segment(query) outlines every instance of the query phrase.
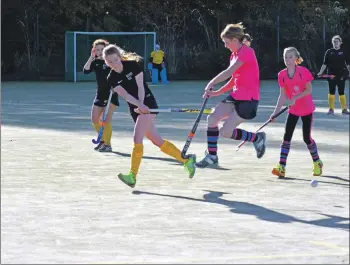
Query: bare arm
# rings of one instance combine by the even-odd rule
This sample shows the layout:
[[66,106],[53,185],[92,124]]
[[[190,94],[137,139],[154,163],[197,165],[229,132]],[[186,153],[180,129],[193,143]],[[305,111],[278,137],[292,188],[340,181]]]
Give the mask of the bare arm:
[[311,82],[308,82],[306,85],[306,89],[304,91],[297,95],[292,98],[295,100],[295,101],[301,98],[303,98],[303,97],[312,93],[312,86]]
[[329,54],[328,50],[327,50],[324,56],[323,63],[319,72],[318,75],[322,75],[325,70],[327,68],[328,60],[328,56],[329,58],[328,54]]
[[349,77],[350,75],[350,58],[349,53],[345,53],[345,65],[349,73]]
[[324,63],[321,67],[320,71],[319,71],[318,75],[322,75],[323,73],[327,67]]
[[216,95],[220,95],[232,89],[234,85],[234,79],[232,76],[231,78],[226,84],[216,91],[215,92]]
[[345,65],[347,68],[349,75],[350,77],[350,64],[346,61],[345,60]]
[[226,80],[230,77],[231,77],[234,72],[241,67],[244,63],[238,60],[232,65],[231,65],[225,70],[220,73],[209,82],[213,85],[214,85],[218,83],[222,82]]
[[280,112],[281,109],[284,104],[285,104],[287,96],[286,98],[286,96],[285,91],[283,87],[280,87],[280,95],[279,95],[275,109],[272,115],[270,116],[273,116],[279,112]]
[[140,72],[135,78],[137,83],[138,89],[138,99],[140,102],[144,102],[145,94],[144,81],[144,77],[143,72]]
[[94,58],[93,56],[90,56],[85,65],[84,66],[83,71],[86,75],[87,74],[91,72],[91,64]]
[[122,97],[128,102],[138,107],[142,104],[143,105],[141,102],[128,93],[122,86],[119,85],[115,87],[114,86],[113,91],[117,93]]

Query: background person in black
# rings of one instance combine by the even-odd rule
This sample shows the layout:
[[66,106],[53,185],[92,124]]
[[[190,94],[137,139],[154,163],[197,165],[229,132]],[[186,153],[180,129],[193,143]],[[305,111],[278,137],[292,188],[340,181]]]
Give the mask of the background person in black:
[[[101,126],[101,118],[105,108],[107,104],[110,91],[110,88],[107,83],[107,77],[111,70],[105,63],[102,57],[102,52],[105,47],[109,44],[106,40],[98,39],[94,41],[90,57],[84,66],[83,70],[84,74],[88,74],[93,71],[96,73],[97,89],[95,98],[93,102],[91,113],[91,121],[97,133]],[[113,114],[116,108],[119,104],[118,95],[114,93],[112,97],[110,106],[108,112],[102,138],[100,143],[94,149],[101,152],[111,152],[112,123],[111,123]]]
[[333,48],[326,51],[324,58],[323,64],[317,76],[321,76],[327,67],[327,74],[336,76],[332,79],[328,78],[329,90],[328,100],[329,106],[329,110],[328,114],[334,114],[335,97],[336,87],[338,87],[339,101],[341,105],[342,110],[342,114],[349,114],[346,104],[345,87],[345,80],[349,75],[350,71],[349,62],[349,56],[341,46],[342,41],[341,36],[337,35],[332,38],[332,42]]
[[[134,187],[136,183],[136,178],[141,162],[143,154],[143,140],[145,136],[149,139],[165,153],[173,157],[184,164],[185,168],[188,172],[191,179],[194,175],[195,171],[195,155],[190,155],[187,159],[182,158],[180,150],[174,145],[160,136],[155,127],[153,121],[156,115],[150,114],[149,108],[158,108],[157,103],[152,93],[145,82],[143,72],[138,63],[142,58],[134,53],[127,53],[119,47],[115,45],[108,45],[103,51],[103,57],[108,66],[112,69],[108,77],[108,84],[117,93],[127,101],[130,113],[135,123],[133,141],[134,139],[134,145],[131,157],[131,165],[129,174],[118,174],[119,179],[131,187]],[[136,113],[135,108],[140,114]]]

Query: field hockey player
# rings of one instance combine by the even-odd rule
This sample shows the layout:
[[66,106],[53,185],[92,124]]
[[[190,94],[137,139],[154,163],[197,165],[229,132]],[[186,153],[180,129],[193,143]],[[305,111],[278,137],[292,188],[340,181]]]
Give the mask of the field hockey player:
[[[208,96],[213,97],[218,96],[230,90],[232,90],[229,96],[215,107],[213,113],[208,116],[207,141],[207,149],[205,157],[200,162],[196,163],[197,167],[202,168],[218,165],[217,145],[219,136],[240,141],[252,142],[255,148],[258,158],[261,158],[265,152],[265,146],[266,136],[264,132],[254,133],[237,128],[242,123],[247,120],[252,120],[256,117],[260,97],[259,78],[259,68],[256,56],[253,49],[242,43],[245,37],[244,28],[240,22],[239,24],[230,24],[222,31],[221,36],[222,40],[227,48],[232,52],[230,60],[230,66],[219,74],[208,83],[205,89],[204,97]],[[224,86],[215,91],[211,89],[217,84],[229,78],[232,77]],[[223,125],[219,130],[218,124],[225,118]]]
[[282,178],[285,177],[286,171],[286,165],[288,156],[291,146],[292,137],[299,118],[301,118],[302,122],[303,139],[311,155],[313,162],[313,176],[320,176],[322,173],[323,164],[319,156],[316,142],[312,139],[311,134],[313,115],[315,108],[311,92],[312,92],[312,88],[311,81],[313,80],[313,76],[308,69],[299,65],[302,61],[299,51],[294,47],[289,47],[284,50],[284,59],[286,68],[278,73],[278,82],[280,89],[280,94],[274,111],[271,116],[271,117],[280,111],[286,100],[288,97],[289,103],[289,111],[285,126],[285,132],[283,137],[283,141],[281,145],[280,158],[279,163],[272,169],[272,174]]
[[117,93],[126,100],[129,106],[129,111],[131,116],[135,123],[133,139],[134,144],[131,156],[131,164],[129,173],[118,175],[119,179],[129,186],[134,187],[136,183],[136,178],[138,174],[144,151],[143,140],[146,137],[163,152],[184,164],[185,169],[188,173],[191,179],[195,173],[195,163],[196,159],[195,155],[190,155],[186,158],[182,158],[180,150],[173,144],[169,141],[162,138],[157,131],[154,122],[156,114],[150,114],[150,108],[158,108],[156,100],[148,86],[144,80],[144,75],[138,63],[142,58],[136,54],[126,52],[116,45],[108,45],[103,51],[103,57],[108,65],[112,70],[108,78],[108,84]]
[[107,82],[107,77],[111,70],[105,63],[102,57],[102,52],[105,47],[109,44],[106,40],[100,39],[96,39],[93,43],[90,57],[84,66],[83,71],[84,74],[88,74],[94,71],[96,74],[97,88],[95,97],[93,103],[91,113],[91,118],[92,124],[98,134],[101,126],[101,118],[104,111],[108,111],[104,129],[101,141],[94,149],[100,152],[111,152],[112,150],[111,144],[112,130],[112,117],[114,112],[119,105],[118,94],[113,94],[110,105],[109,110],[105,110],[107,103],[110,91]]

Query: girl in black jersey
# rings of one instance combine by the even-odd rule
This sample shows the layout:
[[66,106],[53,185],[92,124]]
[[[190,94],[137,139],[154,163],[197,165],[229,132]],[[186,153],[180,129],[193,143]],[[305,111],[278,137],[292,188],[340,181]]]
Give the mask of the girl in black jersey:
[[165,153],[173,157],[184,164],[185,169],[189,172],[189,178],[193,178],[195,171],[195,155],[189,155],[186,159],[182,158],[180,150],[170,142],[162,138],[157,131],[153,121],[157,114],[150,114],[149,108],[158,108],[156,100],[144,80],[144,75],[139,65],[139,61],[143,58],[134,53],[127,53],[119,47],[115,45],[109,45],[103,49],[103,57],[107,65],[112,69],[108,77],[108,84],[113,90],[126,100],[129,106],[129,111],[135,123],[133,139],[134,145],[131,157],[131,166],[128,174],[118,174],[119,179],[129,186],[134,187],[136,183],[136,177],[138,173],[143,154],[143,140],[145,136],[149,139]]
[[[84,74],[88,74],[94,71],[96,75],[97,87],[96,95],[92,106],[91,115],[91,120],[94,127],[98,133],[101,126],[101,118],[107,104],[110,90],[107,84],[107,77],[111,70],[105,63],[102,57],[102,53],[103,49],[109,44],[106,40],[100,39],[94,40],[93,46],[90,57],[84,66],[83,70]],[[101,152],[111,152],[112,150],[111,146],[112,126],[112,122],[111,124],[113,113],[118,105],[119,107],[118,95],[114,93],[112,97],[110,106],[108,112],[104,129],[102,138],[100,142],[94,149]]]
[[347,109],[346,102],[347,104],[345,93],[345,79],[349,76],[350,70],[349,63],[350,65],[350,60],[349,56],[343,48],[341,48],[342,41],[341,36],[337,35],[332,38],[332,42],[333,48],[326,51],[324,58],[323,64],[317,76],[321,76],[327,67],[328,75],[335,75],[335,77],[331,79],[328,79],[329,88],[328,101],[329,105],[329,109],[328,114],[333,115],[334,113],[335,97],[336,89],[338,86],[338,91],[340,104],[342,109],[342,114],[350,114],[350,113]]

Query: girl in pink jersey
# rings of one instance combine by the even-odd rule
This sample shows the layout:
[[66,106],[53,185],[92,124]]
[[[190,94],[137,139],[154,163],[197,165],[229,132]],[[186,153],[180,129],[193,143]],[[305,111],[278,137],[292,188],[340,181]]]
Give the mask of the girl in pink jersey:
[[[219,74],[208,83],[205,89],[204,97],[210,96],[211,97],[218,96],[230,90],[233,90],[228,97],[217,105],[213,113],[208,116],[208,123],[207,136],[208,146],[205,158],[196,164],[197,167],[204,168],[210,166],[218,166],[217,145],[219,135],[223,137],[241,141],[247,141],[252,142],[256,150],[258,159],[265,154],[265,146],[266,136],[264,132],[258,133],[257,134],[236,128],[243,122],[255,118],[260,97],[259,78],[259,66],[253,49],[242,43],[245,37],[244,28],[240,22],[239,24],[230,24],[222,31],[221,36],[226,48],[230,49],[232,53],[230,60],[230,66]],[[224,86],[215,91],[211,89],[217,84],[228,79],[230,76],[231,78]],[[218,128],[219,122],[226,119],[222,127]]]
[[303,139],[309,150],[313,161],[313,176],[320,176],[322,173],[323,164],[319,157],[316,142],[312,139],[311,134],[313,115],[315,108],[311,94],[312,90],[311,82],[313,79],[312,75],[309,70],[302,66],[298,66],[302,61],[299,51],[293,47],[284,48],[284,60],[286,68],[278,73],[278,81],[280,88],[280,94],[274,112],[271,117],[280,111],[286,100],[288,98],[290,108],[285,127],[285,132],[281,146],[280,159],[279,163],[272,169],[272,174],[282,178],[285,177],[287,157],[290,149],[292,136],[297,123],[301,116],[302,123]]

